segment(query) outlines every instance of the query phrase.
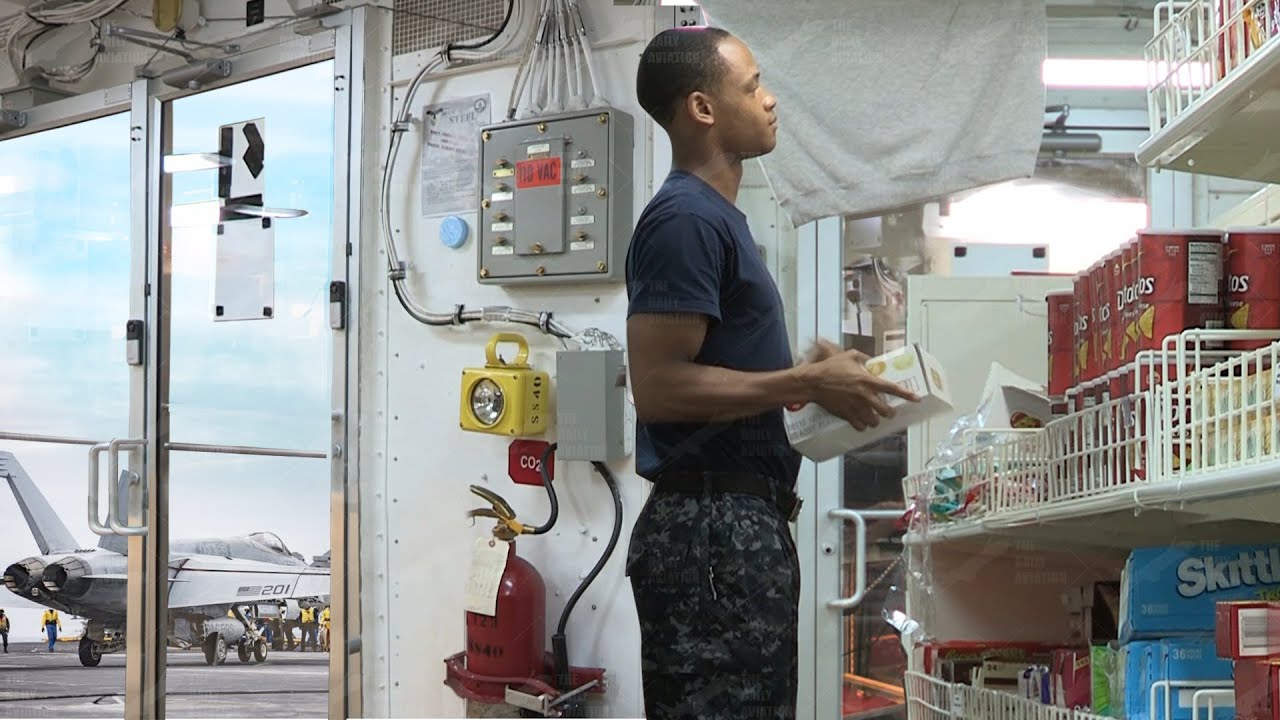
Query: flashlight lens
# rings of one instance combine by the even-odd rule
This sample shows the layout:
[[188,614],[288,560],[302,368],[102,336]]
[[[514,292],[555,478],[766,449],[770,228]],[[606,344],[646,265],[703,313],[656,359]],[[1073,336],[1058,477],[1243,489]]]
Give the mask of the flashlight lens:
[[473,414],[477,421],[486,426],[494,426],[501,417],[504,409],[505,401],[504,394],[497,384],[488,379],[483,379],[473,387],[471,394],[471,406]]

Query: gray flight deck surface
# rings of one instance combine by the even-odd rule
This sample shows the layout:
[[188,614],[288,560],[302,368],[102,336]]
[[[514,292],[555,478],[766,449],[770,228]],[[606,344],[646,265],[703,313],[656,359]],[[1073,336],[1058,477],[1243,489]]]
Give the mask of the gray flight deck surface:
[[[265,664],[241,664],[232,652],[222,666],[209,667],[201,651],[169,651],[167,674],[167,716],[171,718],[223,717],[230,718],[324,718],[328,714],[328,653],[272,651]],[[56,653],[48,653],[44,644],[10,642],[10,654],[0,654],[0,717],[118,718],[124,715],[125,654],[104,655],[99,668],[82,667],[73,644],[59,642]]]

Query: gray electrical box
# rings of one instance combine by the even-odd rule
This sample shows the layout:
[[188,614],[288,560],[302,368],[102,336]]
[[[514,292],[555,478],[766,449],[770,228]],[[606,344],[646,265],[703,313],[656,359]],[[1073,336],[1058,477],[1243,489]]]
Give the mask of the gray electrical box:
[[480,213],[477,272],[479,282],[486,284],[593,282],[617,282],[623,280],[623,267],[633,225],[633,120],[626,112],[609,107],[483,127],[480,142]]
[[599,350],[595,351],[563,351],[557,353],[556,376],[556,401],[557,459],[609,462],[625,457],[624,414],[626,399],[626,371],[622,350]]

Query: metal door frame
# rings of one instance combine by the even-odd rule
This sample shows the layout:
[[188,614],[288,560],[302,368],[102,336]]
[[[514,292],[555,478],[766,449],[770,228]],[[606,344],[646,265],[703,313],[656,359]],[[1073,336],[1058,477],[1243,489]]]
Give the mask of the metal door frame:
[[[362,139],[362,102],[365,89],[363,74],[365,9],[356,9],[326,18],[323,32],[285,41],[236,57],[231,77],[203,88],[202,92],[245,82],[323,61],[334,60],[334,160],[332,220],[332,281],[346,284],[346,300],[342,328],[332,330],[331,436],[330,459],[330,565],[331,647],[341,649],[330,653],[328,703],[330,718],[360,717],[361,712],[359,644],[349,641],[360,634],[359,585],[347,583],[348,576],[359,578],[358,467],[346,459],[357,456],[357,429],[347,419],[355,415],[350,391],[358,378],[356,283],[358,272],[354,250],[360,224],[359,188],[352,185],[353,145]],[[148,474],[151,490],[148,524],[154,529],[146,553],[149,573],[139,602],[146,617],[138,652],[151,651],[136,664],[140,669],[136,682],[130,674],[129,698],[141,697],[139,704],[126,706],[127,720],[165,717],[164,662],[167,636],[168,452],[183,449],[169,441],[168,374],[153,373],[150,409],[155,422],[148,427]],[[176,90],[152,81],[146,98],[147,122],[153,140],[146,197],[157,249],[151,283],[148,331],[152,368],[170,367],[169,345],[171,275],[165,262],[173,236],[167,219],[168,177],[159,172],[160,159],[171,150],[172,124],[168,103],[196,93]]]
[[27,123],[22,129],[0,134],[0,141],[126,112],[130,114],[131,223],[130,318],[145,321],[144,365],[131,368],[129,434],[145,440],[145,474],[150,500],[145,513],[135,503],[127,523],[148,525],[148,535],[129,538],[126,647],[125,717],[129,720],[165,717],[165,657],[167,652],[168,460],[168,376],[155,371],[168,366],[169,276],[160,250],[172,240],[168,219],[169,180],[161,171],[162,159],[171,147],[171,124],[166,103],[178,98],[333,59],[335,85],[332,280],[346,284],[344,328],[332,332],[330,519],[332,638],[329,672],[329,716],[337,719],[363,715],[360,645],[361,624],[358,465],[347,460],[358,457],[358,415],[357,396],[349,391],[359,385],[358,237],[364,220],[359,187],[365,138],[363,118],[370,91],[364,79],[365,39],[370,22],[367,8],[356,8],[323,18],[324,30],[283,40],[234,57],[232,76],[196,90],[170,88],[157,80],[140,79],[38,106],[25,112]]
[[331,543],[330,590],[333,615],[330,632],[329,717],[335,719],[364,717],[361,630],[359,446],[360,311],[360,242],[366,218],[362,201],[364,144],[368,141],[363,116],[377,87],[366,84],[366,37],[371,28],[368,8],[345,11],[337,29],[334,57],[335,105],[334,131],[333,280],[345,283],[345,331],[333,333],[332,364],[333,411],[331,469]]
[[[836,602],[843,592],[842,569],[845,558],[844,530],[850,514],[842,500],[844,465],[842,457],[822,462],[804,460],[798,482],[798,492],[807,500],[797,528],[803,575],[811,580],[802,586],[800,628],[800,693],[798,716],[827,720],[842,717],[844,678],[844,611]],[[843,243],[841,219],[835,217],[820,219],[800,229],[797,263],[798,336],[803,346],[811,338],[822,337],[843,347]],[[866,511],[872,519],[885,511]]]
[[[165,717],[165,659],[167,651],[168,459],[167,375],[153,371],[168,365],[169,274],[165,272],[160,249],[171,241],[166,204],[169,180],[161,171],[161,162],[171,145],[171,125],[165,103],[197,92],[171,88],[155,80],[142,79],[39,106],[26,112],[27,126],[0,136],[0,141],[125,112],[130,112],[131,224],[130,319],[145,320],[144,365],[131,369],[129,435],[147,439],[144,456],[150,501],[144,518],[139,507],[131,508],[129,524],[146,523],[148,535],[130,537],[126,653],[126,719]],[[333,280],[347,284],[345,329],[333,332],[331,491],[331,586],[334,646],[348,651],[330,654],[329,716],[358,717],[362,713],[359,648],[360,620],[359,585],[346,583],[347,576],[359,578],[358,466],[347,464],[347,457],[357,457],[357,431],[346,419],[357,414],[348,388],[358,386],[357,307],[358,254],[350,252],[362,221],[358,187],[353,187],[352,165],[359,167],[358,143],[362,142],[364,36],[367,11],[358,8],[326,18],[324,31],[237,55],[232,76],[201,88],[201,92],[327,60],[334,60],[335,87],[333,243]]]
[[[843,685],[842,641],[843,612],[829,604],[839,594],[843,554],[843,520],[831,518],[828,512],[842,507],[843,461],[838,458],[819,463],[805,462],[813,468],[813,499],[814,515],[810,555],[813,559],[813,589],[808,607],[812,610],[814,631],[812,635],[814,717],[823,720],[841,717]],[[808,264],[801,266],[802,277],[810,278],[809,293],[813,306],[814,333],[843,347],[842,232],[840,218],[824,218],[815,223],[813,250],[802,258]]]

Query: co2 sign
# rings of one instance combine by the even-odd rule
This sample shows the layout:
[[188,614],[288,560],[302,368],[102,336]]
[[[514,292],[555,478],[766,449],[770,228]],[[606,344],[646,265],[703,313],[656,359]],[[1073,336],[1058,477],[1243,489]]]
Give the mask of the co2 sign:
[[[513,481],[519,484],[542,486],[543,482],[541,475],[541,458],[550,443],[537,440],[515,440],[510,444],[509,453],[508,474]],[[548,458],[548,475],[554,480],[554,451]]]

